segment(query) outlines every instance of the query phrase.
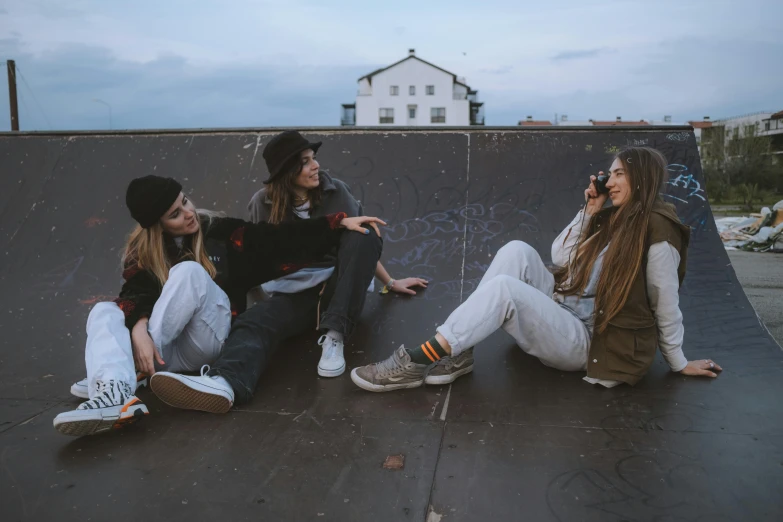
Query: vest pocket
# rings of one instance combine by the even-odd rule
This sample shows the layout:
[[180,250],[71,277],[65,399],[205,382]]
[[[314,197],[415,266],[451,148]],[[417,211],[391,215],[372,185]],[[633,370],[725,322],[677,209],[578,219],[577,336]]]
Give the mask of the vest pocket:
[[655,324],[637,328],[621,327],[610,323],[607,328],[606,335],[606,351],[607,365],[610,370],[633,375],[641,376],[650,366],[653,362],[657,345],[657,328]]

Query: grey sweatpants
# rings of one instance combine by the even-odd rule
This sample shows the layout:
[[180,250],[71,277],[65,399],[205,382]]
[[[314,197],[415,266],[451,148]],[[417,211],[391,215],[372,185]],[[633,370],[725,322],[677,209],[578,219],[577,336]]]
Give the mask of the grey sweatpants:
[[522,241],[512,241],[499,250],[475,292],[451,314],[444,324],[436,329],[452,346],[452,355],[457,355],[466,349],[475,346],[500,327],[510,334],[524,351],[540,359],[543,364],[565,371],[577,371],[586,369],[590,339],[588,329],[576,316],[553,300],[554,278],[535,249]]

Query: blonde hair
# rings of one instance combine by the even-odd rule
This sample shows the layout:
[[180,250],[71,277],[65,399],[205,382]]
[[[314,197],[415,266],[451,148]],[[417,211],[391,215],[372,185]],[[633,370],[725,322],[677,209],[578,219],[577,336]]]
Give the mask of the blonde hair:
[[141,269],[151,272],[162,286],[167,282],[171,265],[183,260],[191,260],[200,264],[209,274],[213,280],[217,272],[204,247],[204,228],[209,226],[214,218],[222,216],[222,213],[199,209],[195,211],[202,224],[196,233],[185,237],[185,247],[183,255],[180,259],[172,260],[167,255],[163,228],[159,222],[148,228],[143,228],[139,225],[131,232],[126,242],[122,260],[124,268],[134,265]]

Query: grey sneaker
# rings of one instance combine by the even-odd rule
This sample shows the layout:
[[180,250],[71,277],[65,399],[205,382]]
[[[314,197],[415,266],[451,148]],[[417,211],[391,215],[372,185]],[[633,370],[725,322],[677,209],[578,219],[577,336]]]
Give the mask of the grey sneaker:
[[404,346],[400,346],[388,359],[377,363],[353,369],[351,373],[351,379],[358,386],[368,391],[380,392],[419,387],[423,385],[429,365],[413,363]]
[[473,353],[472,346],[455,357],[445,357],[438,362],[429,372],[424,382],[429,385],[442,385],[451,383],[459,377],[473,371],[474,360]]

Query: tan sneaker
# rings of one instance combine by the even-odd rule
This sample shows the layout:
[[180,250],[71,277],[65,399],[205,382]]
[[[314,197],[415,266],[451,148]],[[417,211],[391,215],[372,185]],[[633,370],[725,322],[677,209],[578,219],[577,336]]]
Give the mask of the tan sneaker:
[[455,357],[446,357],[442,359],[430,370],[425,379],[425,383],[429,385],[442,385],[451,383],[459,377],[473,371],[474,359],[472,346]]
[[369,391],[380,392],[419,387],[423,385],[427,370],[430,365],[413,363],[404,346],[400,346],[388,359],[377,363],[353,369],[351,373],[351,379],[359,387]]

